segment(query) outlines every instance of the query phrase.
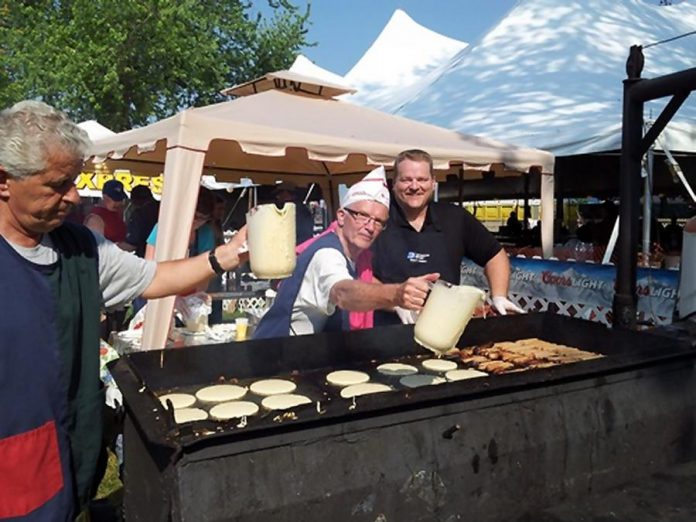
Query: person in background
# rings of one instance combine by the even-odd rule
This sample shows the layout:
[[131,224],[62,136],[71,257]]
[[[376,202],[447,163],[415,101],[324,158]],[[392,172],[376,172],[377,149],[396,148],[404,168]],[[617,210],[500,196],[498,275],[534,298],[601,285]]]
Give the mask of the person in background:
[[123,251],[100,234],[80,225],[65,222],[66,217],[80,200],[75,184],[91,145],[87,134],[63,113],[42,102],[23,101],[0,113],[0,305],[0,518],[60,521],[72,521],[85,509],[96,490],[95,476],[102,449],[102,410],[104,401],[99,381],[99,309],[122,305],[139,295],[152,299],[176,294],[240,264],[240,246],[246,241],[246,230],[241,231],[227,244],[189,259],[154,263]]
[[683,231],[682,227],[678,224],[676,216],[671,216],[670,224],[665,227],[662,234],[662,245],[666,253],[671,254],[678,254],[682,249]]
[[309,245],[298,257],[296,267],[290,278],[282,281],[273,305],[263,317],[254,333],[255,339],[311,334],[324,331],[336,331],[349,329],[348,311],[364,311],[398,306],[410,310],[418,310],[422,308],[429,289],[429,283],[438,279],[439,274],[428,274],[397,284],[385,284],[356,280],[356,262],[362,252],[368,249],[386,227],[389,205],[389,196],[383,167],[379,167],[349,189],[336,215],[337,229],[321,237]]
[[[189,236],[189,244],[188,253],[189,257],[197,255],[202,252],[210,250],[216,246],[215,232],[213,228],[210,224],[214,207],[214,197],[211,191],[204,187],[200,187],[193,222],[190,229]],[[147,239],[145,259],[155,260],[155,248],[158,230],[156,223]]]
[[[431,156],[426,151],[411,149],[400,153],[395,160],[392,199],[389,214],[389,226],[373,245],[373,268],[376,278],[385,283],[392,283],[434,272],[439,273],[444,280],[453,284],[460,284],[461,259],[466,257],[483,267],[490,286],[493,308],[501,315],[523,311],[507,298],[510,274],[510,264],[507,254],[492,234],[465,209],[454,205],[432,201],[436,184]],[[400,322],[395,314],[379,312],[375,314],[375,324],[392,324]]]
[[[224,197],[219,190],[214,193],[214,204],[211,219],[209,223],[213,233],[215,245],[220,245],[224,243],[224,234],[223,225],[226,215],[225,211],[226,207],[226,202]],[[212,299],[211,312],[209,316],[209,325],[222,323],[223,318],[223,303],[221,299]],[[210,280],[206,290],[208,293],[223,292],[223,276],[216,276]]]
[[124,249],[130,251],[134,251],[137,256],[144,258],[147,240],[158,219],[159,209],[159,202],[155,200],[149,187],[142,185],[137,185],[131,190],[130,207],[126,221],[127,232],[125,240],[126,245]]
[[221,191],[214,191],[214,202],[210,225],[213,230],[213,232],[216,244],[222,244],[224,241],[224,231],[223,226],[226,216],[226,200]]
[[[113,179],[105,182],[102,188],[102,197],[100,202],[91,209],[84,221],[84,225],[116,244],[125,251],[132,251],[133,246],[125,242],[127,230],[123,215],[124,206],[128,198],[123,185],[120,181]],[[102,325],[101,335],[102,339],[108,339],[111,331],[117,331],[123,328],[127,313],[126,308],[114,309],[106,311]]]
[[510,212],[510,213],[506,223],[507,228],[507,232],[510,237],[517,238],[521,235],[522,231],[522,226],[518,218],[516,209]]
[[618,214],[618,208],[611,200],[607,200],[602,203],[601,210],[601,220],[595,224],[592,230],[592,242],[597,245],[606,246],[609,242]]
[[96,232],[102,235],[107,239],[117,244],[123,244],[126,238],[127,229],[123,217],[124,204],[127,199],[123,184],[117,180],[109,180],[102,186],[102,197],[100,202],[92,208],[90,212],[84,220],[84,225]]
[[298,194],[297,188],[294,183],[288,181],[284,181],[275,186],[273,193],[273,198],[277,205],[281,206],[285,203],[295,203],[296,209],[296,244],[300,244],[313,236],[314,221],[311,212],[303,203]]

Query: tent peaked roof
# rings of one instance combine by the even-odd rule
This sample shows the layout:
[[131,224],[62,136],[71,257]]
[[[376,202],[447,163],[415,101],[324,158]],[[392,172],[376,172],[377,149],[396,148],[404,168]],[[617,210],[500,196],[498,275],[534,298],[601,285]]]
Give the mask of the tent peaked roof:
[[116,133],[101,124],[95,120],[87,120],[76,124],[85,131],[86,131],[91,140],[95,140],[101,138],[115,135]]
[[336,85],[343,85],[347,87],[345,80],[343,77],[317,65],[302,54],[299,54],[288,71],[309,77],[313,77]]
[[[639,0],[523,0],[475,45],[452,60],[441,76],[403,105],[398,114],[465,132],[469,132],[551,151],[560,156],[620,149],[621,144],[622,86],[629,49],[634,44],[646,45],[692,31],[696,26],[696,2],[687,1],[667,7]],[[644,79],[696,67],[696,36],[690,36],[662,45],[646,48]],[[682,107],[663,134],[664,145],[672,150],[696,151],[696,99],[692,96]],[[646,120],[657,117],[667,100],[646,103]]]
[[261,77],[242,84],[237,85],[222,90],[221,93],[226,95],[243,96],[260,93],[271,89],[282,90],[288,90],[301,95],[316,96],[327,98],[331,98],[336,96],[355,92],[355,90],[342,84],[333,83],[318,77],[286,70],[268,73]]
[[531,167],[539,167],[545,172],[553,172],[553,156],[547,152],[521,148],[495,141],[467,135],[332,99],[298,96],[287,91],[268,90],[264,92],[205,107],[189,109],[167,119],[95,142],[92,153],[97,161],[107,158],[136,160],[142,162],[163,163],[167,149],[178,147],[206,152],[206,166],[263,173],[296,173],[319,176],[363,173],[380,164],[389,165],[400,151],[409,148],[424,148],[432,154],[437,169],[447,169],[452,165],[486,169],[490,164],[503,163],[511,170],[526,171]]
[[398,107],[400,100],[405,92],[410,92],[410,87],[439,67],[468,45],[467,43],[442,35],[419,24],[403,11],[398,8],[380,34],[361,58],[345,76],[345,81],[357,89],[357,93],[349,98],[351,102],[383,110],[390,111]]

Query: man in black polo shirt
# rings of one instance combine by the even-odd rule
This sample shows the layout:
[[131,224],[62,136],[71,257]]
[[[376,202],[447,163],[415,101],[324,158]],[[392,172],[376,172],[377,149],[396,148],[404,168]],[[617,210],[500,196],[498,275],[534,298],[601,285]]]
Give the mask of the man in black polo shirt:
[[[412,277],[435,272],[440,273],[440,278],[454,284],[459,284],[461,259],[466,257],[483,267],[490,286],[493,307],[499,314],[504,315],[511,311],[521,313],[521,309],[507,299],[510,273],[510,266],[507,254],[492,234],[466,210],[454,205],[432,201],[436,182],[432,169],[432,158],[427,152],[415,149],[402,152],[396,157],[388,226],[373,245],[373,267],[376,278],[384,283],[397,283]],[[376,324],[395,323],[396,314],[380,313],[375,316]]]

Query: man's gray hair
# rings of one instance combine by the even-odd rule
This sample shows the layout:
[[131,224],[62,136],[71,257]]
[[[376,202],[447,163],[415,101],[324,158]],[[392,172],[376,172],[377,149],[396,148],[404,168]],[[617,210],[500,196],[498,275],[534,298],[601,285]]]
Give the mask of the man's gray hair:
[[22,178],[38,173],[46,168],[46,154],[51,147],[57,146],[79,159],[83,159],[92,145],[86,132],[69,119],[67,115],[45,103],[37,101],[22,101],[0,112],[0,167],[13,177]]

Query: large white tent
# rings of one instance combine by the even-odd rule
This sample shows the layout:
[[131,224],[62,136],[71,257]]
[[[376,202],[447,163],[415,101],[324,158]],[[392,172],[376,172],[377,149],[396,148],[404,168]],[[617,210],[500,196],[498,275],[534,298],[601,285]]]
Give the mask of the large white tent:
[[[646,46],[696,29],[696,2],[689,0],[668,6],[642,0],[522,0],[481,39],[457,54],[439,77],[393,112],[401,115],[449,128],[552,151],[557,157],[616,150],[621,147],[622,89],[629,48],[633,45],[645,45],[645,78],[654,77],[694,67],[696,63],[696,35],[655,46]],[[661,139],[664,146],[674,151],[696,152],[696,99],[689,99],[664,131]],[[646,103],[646,121],[657,117],[667,100]]]
[[370,47],[345,76],[345,83],[356,89],[356,93],[345,98],[350,102],[371,107],[388,112],[393,112],[405,101],[419,91],[419,86],[426,78],[430,80],[436,78],[439,74],[441,67],[449,63],[450,58],[466,47],[467,43],[442,35],[419,24],[401,9],[397,9]]
[[[520,148],[495,141],[466,135],[311,93],[332,93],[336,95],[347,92],[334,85],[322,85],[298,74],[285,71],[271,74],[233,89],[232,93],[256,93],[212,106],[186,110],[172,117],[141,128],[128,131],[95,142],[92,151],[94,162],[106,162],[109,167],[129,167],[136,171],[159,173],[164,169],[164,182],[156,250],[158,261],[185,257],[188,235],[180,233],[182,225],[191,223],[202,171],[216,175],[220,180],[235,181],[245,176],[266,183],[290,176],[301,183],[316,182],[323,186],[328,194],[334,194],[333,181],[350,183],[379,164],[389,166],[400,151],[409,148],[425,148],[433,155],[435,168],[442,172],[463,172],[473,169],[489,170],[493,165],[501,165],[506,169],[525,172],[535,167],[545,174],[547,200],[553,193],[553,155],[542,151]],[[143,345],[152,348],[164,346],[174,298],[154,301],[147,311]]]

